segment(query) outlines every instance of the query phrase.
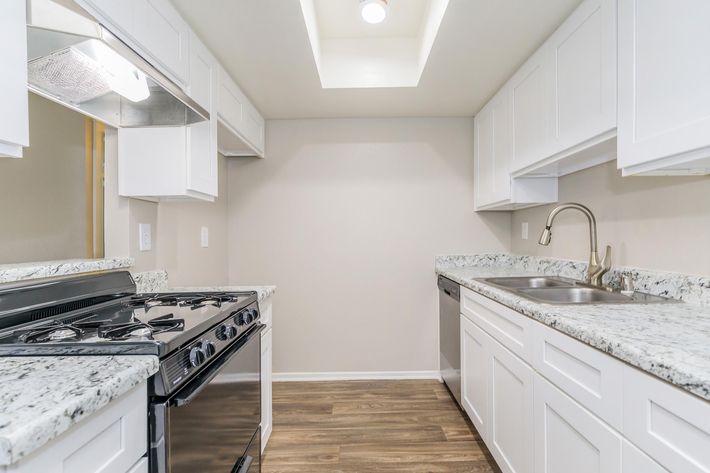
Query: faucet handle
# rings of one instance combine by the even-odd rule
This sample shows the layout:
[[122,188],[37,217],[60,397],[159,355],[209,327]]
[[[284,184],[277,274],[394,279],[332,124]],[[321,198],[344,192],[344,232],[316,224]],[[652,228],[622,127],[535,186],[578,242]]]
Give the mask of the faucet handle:
[[612,251],[611,245],[607,245],[606,248],[604,256],[600,264],[600,267],[604,269],[606,273],[607,272],[611,269]]
[[621,288],[621,294],[631,294],[635,291],[633,279],[632,275],[629,273],[625,273],[622,275]]

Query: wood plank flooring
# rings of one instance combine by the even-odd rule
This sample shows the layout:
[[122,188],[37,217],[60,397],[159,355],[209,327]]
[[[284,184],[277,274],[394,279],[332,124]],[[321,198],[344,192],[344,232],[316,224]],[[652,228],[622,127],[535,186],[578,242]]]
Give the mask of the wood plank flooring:
[[263,456],[262,473],[393,473],[416,472],[447,473],[469,473],[500,472],[474,428],[459,410],[442,383],[432,380],[416,381],[370,381],[273,383],[273,408],[274,422],[273,433]]

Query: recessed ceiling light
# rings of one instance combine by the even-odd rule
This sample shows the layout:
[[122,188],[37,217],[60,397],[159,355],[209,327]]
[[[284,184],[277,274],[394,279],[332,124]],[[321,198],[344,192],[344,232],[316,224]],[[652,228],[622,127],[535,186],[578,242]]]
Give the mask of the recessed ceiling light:
[[360,10],[363,20],[371,24],[377,24],[383,22],[387,15],[387,0],[361,0],[360,5]]

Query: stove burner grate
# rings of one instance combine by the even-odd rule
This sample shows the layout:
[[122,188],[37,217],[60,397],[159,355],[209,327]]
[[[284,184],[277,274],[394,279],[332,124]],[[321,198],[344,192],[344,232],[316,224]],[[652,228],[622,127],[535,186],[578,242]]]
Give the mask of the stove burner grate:
[[33,330],[28,332],[21,337],[21,340],[25,343],[33,344],[36,343],[43,343],[51,341],[56,341],[79,340],[85,332],[78,327],[70,325],[57,323],[50,326]]

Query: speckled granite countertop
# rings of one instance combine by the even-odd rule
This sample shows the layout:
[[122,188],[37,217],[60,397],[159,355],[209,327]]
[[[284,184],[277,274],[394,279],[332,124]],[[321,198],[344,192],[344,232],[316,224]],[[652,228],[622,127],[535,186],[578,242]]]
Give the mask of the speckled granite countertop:
[[[477,280],[478,278],[545,274],[581,278],[586,268],[584,263],[560,260],[502,255],[480,255],[482,256],[437,257],[436,272],[470,289],[607,353],[644,371],[656,376],[710,401],[710,307],[688,303],[666,304],[616,304],[565,306],[536,303]],[[706,301],[710,290],[706,278],[683,276],[670,273],[655,273],[630,269],[640,272],[641,291],[682,299],[687,295],[695,302]]]
[[261,301],[273,295],[276,290],[276,286],[218,286],[208,287],[202,286],[204,287],[178,287],[167,289],[167,292],[202,292],[225,291],[239,292],[240,291],[256,291],[258,295],[258,301]]
[[0,466],[14,463],[58,436],[83,419],[102,408],[148,378],[158,370],[158,358],[151,356],[87,356],[77,357],[68,356],[64,357],[0,357]]
[[134,265],[134,259],[129,257],[118,257],[114,258],[92,259],[78,259],[38,262],[15,264],[0,264],[0,283],[12,282],[23,280],[44,278],[92,272],[129,268]]

